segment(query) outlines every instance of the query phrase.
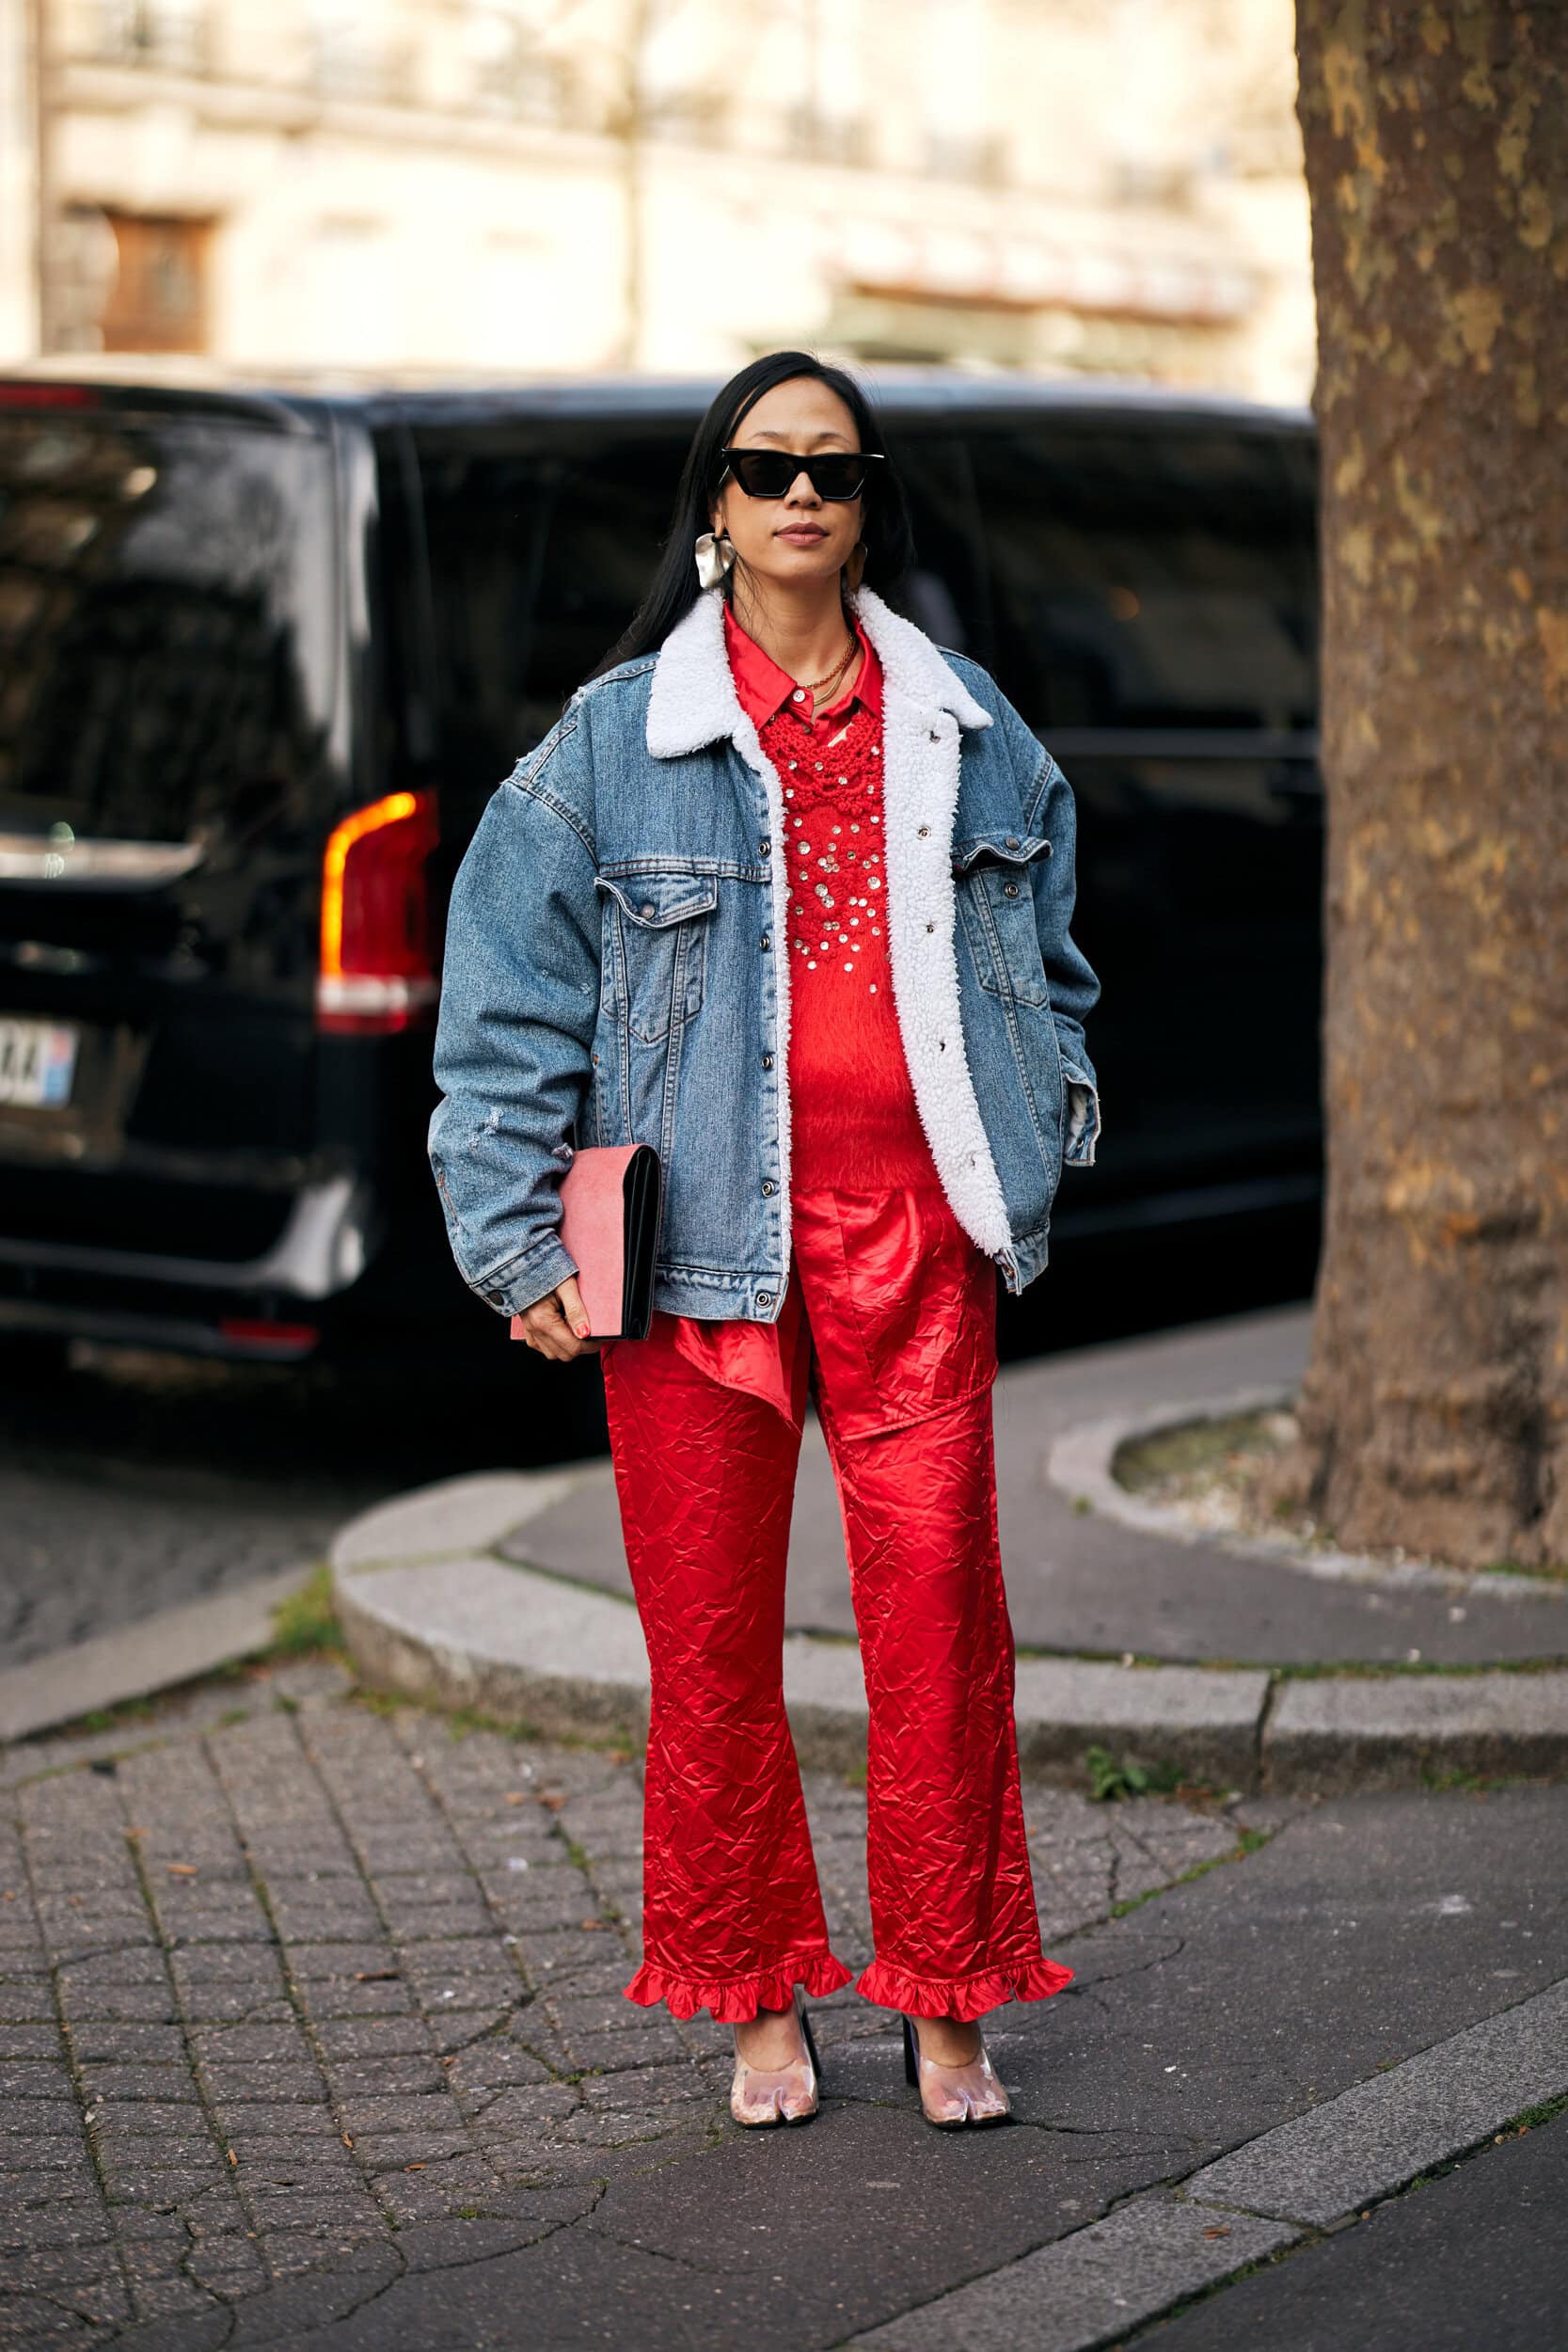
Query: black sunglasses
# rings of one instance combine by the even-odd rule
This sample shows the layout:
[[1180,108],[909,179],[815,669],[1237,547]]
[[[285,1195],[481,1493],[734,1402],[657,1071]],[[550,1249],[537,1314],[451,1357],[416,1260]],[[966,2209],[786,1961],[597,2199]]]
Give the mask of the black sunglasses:
[[725,447],[720,453],[744,493],[753,499],[783,500],[802,471],[807,474],[820,498],[829,502],[846,502],[859,496],[865,486],[867,467],[883,461],[880,453],[866,452],[801,453],[766,449]]

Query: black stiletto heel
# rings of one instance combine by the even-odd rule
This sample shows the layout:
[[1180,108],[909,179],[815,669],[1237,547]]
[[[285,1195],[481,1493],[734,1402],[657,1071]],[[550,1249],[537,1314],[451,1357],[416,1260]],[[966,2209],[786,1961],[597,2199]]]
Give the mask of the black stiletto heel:
[[902,2018],[906,2084],[911,2087],[917,2087],[919,2075],[916,2039],[911,2019],[906,2013]]
[[822,2071],[811,2021],[803,2001],[798,1998],[798,2012],[804,2044],[816,2082],[820,2086]]

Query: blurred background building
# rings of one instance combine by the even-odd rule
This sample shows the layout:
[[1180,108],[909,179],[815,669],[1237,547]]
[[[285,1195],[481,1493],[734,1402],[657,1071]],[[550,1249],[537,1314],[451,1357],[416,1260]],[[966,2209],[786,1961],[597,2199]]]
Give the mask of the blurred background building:
[[598,369],[725,370],[760,349],[798,341],[859,358],[1125,374],[1295,401],[1310,392],[1313,346],[1307,210],[1296,121],[1291,0],[0,0],[0,362],[47,354],[204,354],[226,366],[448,374]]

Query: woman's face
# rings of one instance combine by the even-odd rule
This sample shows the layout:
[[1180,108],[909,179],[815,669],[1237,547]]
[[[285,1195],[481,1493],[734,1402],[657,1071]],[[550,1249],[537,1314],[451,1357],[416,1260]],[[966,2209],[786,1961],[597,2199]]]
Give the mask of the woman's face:
[[[784,586],[837,575],[861,537],[864,499],[842,502],[825,501],[803,471],[779,501],[748,497],[732,475],[726,479],[713,507],[713,529],[729,533],[739,564],[763,580]],[[800,377],[776,386],[755,403],[733,436],[732,446],[804,453],[859,451],[861,443],[852,414],[839,395],[817,378]]]

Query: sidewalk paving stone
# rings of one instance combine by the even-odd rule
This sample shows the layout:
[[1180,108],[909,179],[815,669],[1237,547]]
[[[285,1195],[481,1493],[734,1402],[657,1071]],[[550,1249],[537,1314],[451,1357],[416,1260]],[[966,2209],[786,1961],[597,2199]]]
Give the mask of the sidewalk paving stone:
[[[1082,1785],[1092,1747],[1221,1788],[1334,1791],[1370,1786],[1420,1786],[1434,1771],[1568,1775],[1568,1587],[1492,1577],[1483,1591],[1372,1563],[1342,1562],[1336,1581],[1315,1573],[1310,1555],[1218,1547],[1115,1523],[1137,1570],[1117,1606],[1121,1660],[1104,1656],[1108,1627],[1072,1604],[1055,1619],[1049,1597],[1099,1563],[1098,1593],[1111,1589],[1104,1514],[1082,1513],[1050,1473],[1101,1378],[1146,1380],[1165,1358],[1157,1345],[1133,1364],[1085,1362],[1082,1395],[1057,1362],[1011,1368],[998,1395],[998,1456],[1032,1544],[1045,1524],[1054,1549],[1043,1565],[1004,1546],[1019,1656],[1015,1676],[1020,1759],[1025,1774]],[[646,1662],[621,1550],[612,1479],[602,1465],[567,1470],[460,1478],[381,1505],[341,1532],[332,1553],[337,1605],[358,1672],[372,1687],[565,1739],[584,1733],[641,1742],[648,1703]],[[801,1761],[832,1774],[863,1768],[868,1720],[845,1571],[835,1534],[832,1560],[791,1561],[792,1630],[784,1646],[784,1694]],[[467,1854],[491,1904],[509,1903],[515,1927],[567,1926],[577,1888],[489,1822]],[[599,1781],[573,1788],[606,1808],[584,1818],[595,1855],[591,1883],[605,1911],[634,1917],[638,1878],[634,1823]],[[375,1790],[396,1781],[361,1727],[341,1801],[375,1820]],[[1217,1340],[1185,1334],[1177,1359],[1213,1368]],[[1207,1596],[1196,1620],[1173,1612],[1172,1596],[1197,1581]],[[399,1802],[399,1818],[417,1831],[430,1799],[421,1792]],[[449,1820],[461,1830],[466,1795],[455,1780],[444,1795]],[[797,1521],[827,1524],[810,1478]],[[1475,1673],[1486,1661],[1528,1664],[1530,1671]],[[1345,1672],[1301,1676],[1292,1669],[1338,1662]],[[531,1790],[525,1783],[508,1800],[526,1816]]]
[[[1207,1537],[1142,1531],[1101,1510],[1079,1508],[1083,1486],[1056,1482],[1051,1465],[1071,1432],[1161,1408],[1170,1423],[1250,1393],[1288,1394],[1297,1384],[1307,1354],[1311,1310],[1292,1305],[1005,1365],[994,1391],[999,1521],[1014,1629],[1023,1649],[1114,1658],[1125,1652],[1177,1662],[1228,1661],[1275,1665],[1356,1661],[1401,1665],[1414,1647],[1427,1660],[1466,1665],[1568,1656],[1568,1588],[1526,1595],[1517,1577],[1449,1589],[1416,1586],[1399,1574],[1325,1578]],[[451,1488],[428,1490],[407,1556],[490,1552],[615,1595],[630,1594],[610,1468],[597,1464],[531,1494],[527,1522],[496,1534],[507,1513],[504,1483],[492,1472],[475,1481],[472,1503]],[[792,1518],[787,1604],[791,1628],[843,1636],[854,1633],[837,1496],[820,1427],[808,1416]],[[394,1504],[367,1517],[348,1566],[404,1551]]]
[[[1546,1858],[1568,1820],[1568,1791],[1346,1801],[1341,1810],[1280,1796],[1201,1808],[1154,1797],[1096,1806],[1074,1791],[1034,1788],[1026,1798],[1044,1933],[1078,1974],[1059,2000],[998,2015],[991,2043],[1023,2121],[964,2145],[923,2130],[903,2087],[888,2019],[847,1991],[816,2006],[828,2074],[829,2110],[810,2134],[739,2136],[727,2122],[728,2032],[624,2002],[635,1953],[639,1772],[613,1755],[453,1730],[414,1708],[383,1718],[353,1699],[338,1673],[312,1666],[257,1676],[216,1714],[182,1703],[102,1742],[43,1740],[3,1760],[17,1913],[39,1924],[0,1953],[0,1986],[40,2009],[13,2028],[0,2095],[0,2147],[19,2185],[0,2232],[0,2343],[278,2346],[419,2352],[484,2340],[485,2312],[528,2310],[537,2341],[636,2346],[832,2345],[1153,2196],[1424,2046],[1514,2005],[1568,1971],[1568,1936]],[[867,1956],[862,1794],[838,1779],[805,1776],[837,1950]],[[37,1885],[71,1867],[71,1837],[91,1864],[83,1894],[116,1920],[116,1946],[75,1958],[75,1923],[33,1908]],[[233,1940],[234,1902],[249,1889],[268,1941]],[[417,1832],[418,1867],[387,1828],[390,1809]],[[173,1894],[147,1866],[194,1855]],[[1432,1854],[1410,1833],[1413,1808],[1444,1835]],[[1243,1825],[1273,1842],[1236,1859]],[[324,1927],[316,1898],[344,1887]],[[332,1856],[329,1880],[300,1853]]]

